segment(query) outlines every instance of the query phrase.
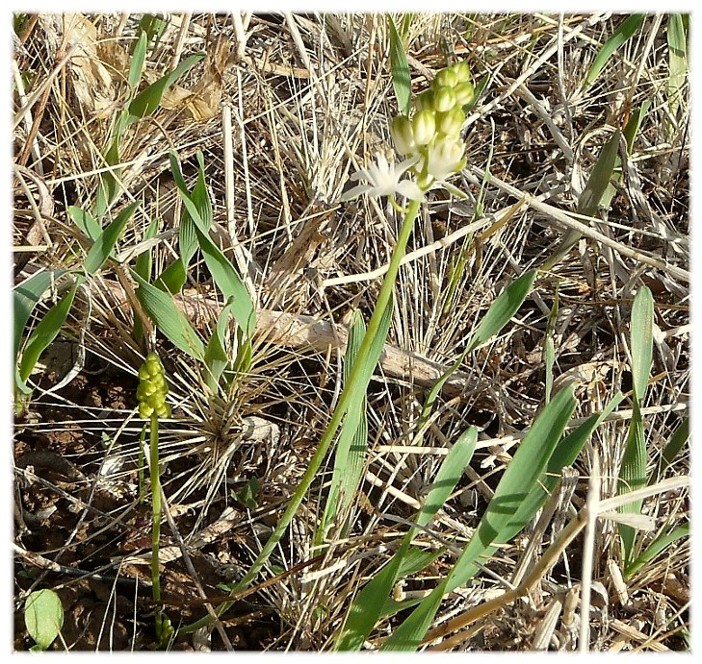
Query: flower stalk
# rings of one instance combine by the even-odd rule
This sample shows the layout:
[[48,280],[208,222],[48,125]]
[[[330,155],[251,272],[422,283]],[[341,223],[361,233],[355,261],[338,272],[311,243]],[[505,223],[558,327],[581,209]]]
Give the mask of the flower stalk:
[[160,568],[159,554],[160,550],[160,535],[162,504],[162,492],[160,480],[159,455],[158,445],[159,441],[159,417],[170,417],[170,408],[166,402],[168,390],[163,367],[156,353],[149,353],[139,370],[140,383],[137,389],[137,398],[139,402],[139,416],[150,421],[150,445],[149,462],[152,499],[152,553],[151,562],[152,596],[156,608],[155,623],[157,640],[163,644],[167,642],[174,631],[159,605],[161,601]]

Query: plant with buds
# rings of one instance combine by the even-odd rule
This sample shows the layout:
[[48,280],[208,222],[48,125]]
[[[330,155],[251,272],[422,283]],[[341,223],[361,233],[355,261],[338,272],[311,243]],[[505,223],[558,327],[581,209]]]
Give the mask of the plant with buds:
[[[464,106],[473,100],[475,92],[470,79],[470,73],[467,63],[460,62],[439,71],[432,82],[430,89],[420,94],[415,100],[409,116],[399,115],[392,120],[391,133],[397,153],[407,158],[397,167],[389,163],[383,155],[377,155],[377,162],[353,175],[352,179],[362,179],[367,182],[351,189],[342,198],[347,200],[364,193],[373,196],[393,196],[399,194],[411,200],[418,200],[430,189],[443,184],[452,175],[458,172],[465,166],[464,147],[460,134],[465,118]],[[409,174],[409,178],[401,179],[405,172]]]

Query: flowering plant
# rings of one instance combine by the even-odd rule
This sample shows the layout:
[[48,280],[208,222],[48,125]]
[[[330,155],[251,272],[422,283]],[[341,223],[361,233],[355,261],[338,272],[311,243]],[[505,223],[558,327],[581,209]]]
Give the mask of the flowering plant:
[[397,165],[390,163],[384,155],[378,154],[374,163],[351,176],[355,180],[364,180],[365,184],[357,185],[344,194],[341,200],[349,200],[362,194],[393,197],[398,194],[410,200],[422,200],[428,190],[445,184],[446,180],[465,166],[464,145],[460,134],[465,118],[464,106],[472,101],[475,93],[467,63],[462,61],[439,71],[432,82],[431,87],[416,98],[408,116],[400,114],[392,120],[391,133],[397,153],[407,158]]

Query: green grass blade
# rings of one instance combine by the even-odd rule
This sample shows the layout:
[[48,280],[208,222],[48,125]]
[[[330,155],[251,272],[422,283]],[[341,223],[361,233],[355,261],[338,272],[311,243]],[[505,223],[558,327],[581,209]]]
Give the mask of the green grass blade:
[[462,434],[451,448],[442,463],[433,482],[429,492],[422,506],[416,522],[418,527],[425,527],[433,518],[436,513],[444,504],[460,479],[466,467],[470,462],[475,451],[478,437],[477,427],[471,426]]
[[77,206],[70,206],[68,209],[68,214],[75,224],[84,235],[95,242],[102,232],[102,228],[99,222],[87,211]]
[[392,17],[388,15],[387,22],[389,30],[390,42],[390,50],[392,81],[400,112],[405,116],[409,115],[411,104],[411,81],[409,67],[403,43],[398,33]]
[[652,364],[654,303],[652,294],[649,288],[642,285],[636,296],[632,307],[631,334],[632,374],[635,399],[642,401],[648,385]]
[[557,286],[554,295],[554,299],[547,324],[544,343],[545,383],[545,392],[544,401],[547,405],[551,398],[553,383],[553,370],[555,362],[555,347],[553,337],[558,316],[559,300],[559,294]]
[[672,117],[676,116],[684,90],[689,67],[688,57],[687,38],[682,14],[672,14],[668,17],[667,28],[667,37],[669,58],[668,62],[669,68],[669,76],[667,88],[668,104]]
[[228,299],[232,298],[232,310],[239,326],[245,333],[247,338],[250,338],[256,325],[256,311],[247,289],[234,267],[222,252],[209,238],[206,234],[196,227],[196,232],[200,249],[216,284],[223,295]]
[[[339,437],[334,458],[334,466],[331,483],[322,517],[315,536],[315,543],[320,545],[327,535],[327,530],[334,520],[346,515],[355,496],[363,469],[367,447],[367,400],[365,397],[357,404],[352,405],[342,426],[342,431]],[[362,314],[356,309],[349,334],[343,369],[344,385],[348,382],[352,365],[358,361],[357,354],[366,329]],[[391,321],[388,315],[387,326]],[[344,526],[342,533],[346,530]]]
[[[639,133],[641,125],[651,106],[651,103],[648,99],[642,102],[641,106],[633,110],[627,123],[624,128],[623,133],[626,140],[628,154],[632,154],[636,135]],[[622,165],[619,162],[615,167]]]
[[179,257],[167,266],[158,278],[154,282],[154,286],[160,289],[175,295],[181,291],[187,280],[187,273],[182,258]]
[[[634,390],[633,411],[627,442],[620,470],[619,493],[626,493],[643,487],[646,483],[647,454],[643,419],[640,411],[648,384],[652,363],[653,336],[652,332],[654,308],[652,293],[646,286],[642,286],[635,297],[632,309],[631,332],[630,339],[632,362],[632,377]],[[622,539],[625,563],[629,564],[633,557],[636,538],[636,529],[626,525],[620,525],[619,530]],[[621,511],[625,513],[640,514],[643,501],[637,500],[622,506]]]
[[429,392],[420,417],[418,428],[422,428],[430,416],[436,400],[441,392],[445,383],[460,366],[467,355],[492,337],[498,334],[509,321],[523,303],[532,287],[536,276],[536,271],[532,270],[524,274],[513,282],[497,297],[488,310],[470,339],[464,351],[459,357],[439,379]]
[[19,365],[19,378],[21,382],[20,389],[24,388],[29,377],[39,358],[44,351],[55,339],[64,323],[73,303],[79,283],[78,279],[69,292],[55,305],[49,310],[30,335]]
[[16,286],[13,290],[13,309],[14,353],[16,358],[19,349],[23,332],[33,310],[53,281],[65,273],[65,270],[50,271],[43,270],[36,273]]
[[651,483],[658,481],[667,468],[672,465],[676,457],[687,443],[689,439],[690,432],[689,417],[686,417],[677,428],[664,448],[661,457],[661,462],[658,471],[651,479]]
[[99,271],[110,256],[116,244],[122,236],[126,225],[139,205],[139,202],[133,202],[124,209],[100,234],[88,252],[84,264],[84,268],[88,274],[94,274]]
[[494,336],[498,334],[501,330],[518,310],[526,298],[532,287],[536,276],[536,270],[530,270],[512,283],[498,296],[485,314],[467,346],[467,352],[471,352]]
[[177,347],[190,356],[200,360],[204,360],[204,345],[186,317],[178,308],[170,295],[141,278],[133,269],[131,275],[139,285],[136,295],[149,316],[166,337]]
[[587,183],[578,200],[577,210],[580,214],[591,216],[596,215],[606,193],[611,186],[611,181],[618,156],[621,132],[617,130],[605,145],[593,168]]
[[[543,505],[558,483],[563,468],[573,464],[594,431],[620,403],[624,399],[624,395],[620,392],[610,400],[601,413],[592,415],[584,422],[561,440],[556,447],[548,462],[546,470],[538,482],[534,485],[515,513],[514,528],[521,528],[520,524],[527,523]],[[502,535],[508,541],[518,533],[505,530]]]
[[173,83],[190,69],[198,63],[205,57],[205,53],[198,53],[184,59],[173,71],[165,75],[156,81],[136,96],[128,106],[128,110],[133,119],[141,119],[153,113],[158,107],[164,94]]
[[[475,450],[477,442],[477,429],[471,426],[452,447],[444,459],[416,520],[416,526],[411,529],[404,538],[400,547],[391,560],[359,593],[353,603],[337,643],[337,650],[358,650],[381,616],[388,611],[387,599],[395,583],[409,569],[416,570],[416,561],[409,565],[404,561],[411,553],[410,545],[418,527],[426,526],[446,501],[460,479]],[[423,562],[433,559],[434,555],[422,559]]]
[[635,34],[642,24],[645,17],[643,14],[633,14],[624,20],[618,27],[600,50],[589,70],[582,84],[582,89],[586,89],[592,85],[615,52],[629,39]]
[[[457,561],[452,571],[393,633],[383,645],[382,650],[416,650],[428,630],[445,593],[467,582],[479,569],[479,564],[485,560],[496,550],[497,544],[506,542],[529,522],[519,507],[539,481],[576,406],[572,385],[557,394],[536,419],[505,472],[473,536]],[[518,514],[520,522],[514,517]]]
[[[135,264],[135,271],[141,278],[147,282],[151,282],[153,262],[151,249],[140,254],[137,258]],[[133,333],[134,339],[141,345],[143,345],[145,331],[142,320],[139,316],[134,316]],[[144,235],[144,239],[151,239],[155,237],[158,231],[158,219],[152,219]]]
[[140,32],[139,39],[133,45],[132,58],[128,75],[128,84],[131,91],[136,91],[140,82],[145,60],[148,40],[148,35],[143,29],[140,22]]
[[689,537],[690,531],[689,522],[674,528],[670,531],[661,535],[654,539],[638,557],[625,568],[624,573],[625,581],[630,578],[645,565],[651,561],[675,541],[685,537]]
[[226,349],[224,341],[226,337],[226,329],[232,314],[230,300],[220,313],[218,320],[212,335],[205,349],[204,357],[204,361],[207,372],[206,377],[206,383],[213,394],[217,392],[218,386],[220,378],[230,363],[230,356]]

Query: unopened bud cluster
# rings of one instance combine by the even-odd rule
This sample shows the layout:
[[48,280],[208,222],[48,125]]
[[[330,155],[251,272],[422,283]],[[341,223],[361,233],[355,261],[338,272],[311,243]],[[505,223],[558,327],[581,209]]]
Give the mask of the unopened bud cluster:
[[166,396],[168,392],[168,386],[166,382],[163,367],[157,354],[151,351],[147,356],[138,373],[140,381],[137,391],[137,398],[139,402],[139,414],[141,418],[148,419],[155,413],[158,418],[170,417],[170,408],[166,402]]
[[460,134],[465,118],[463,107],[474,99],[474,88],[470,80],[470,71],[466,62],[459,62],[438,72],[430,88],[415,99],[412,117],[398,116],[392,122],[391,131],[397,151],[401,154],[417,160],[412,169],[417,178],[417,183],[421,189],[427,190],[436,182],[442,181],[465,166],[464,147]]

